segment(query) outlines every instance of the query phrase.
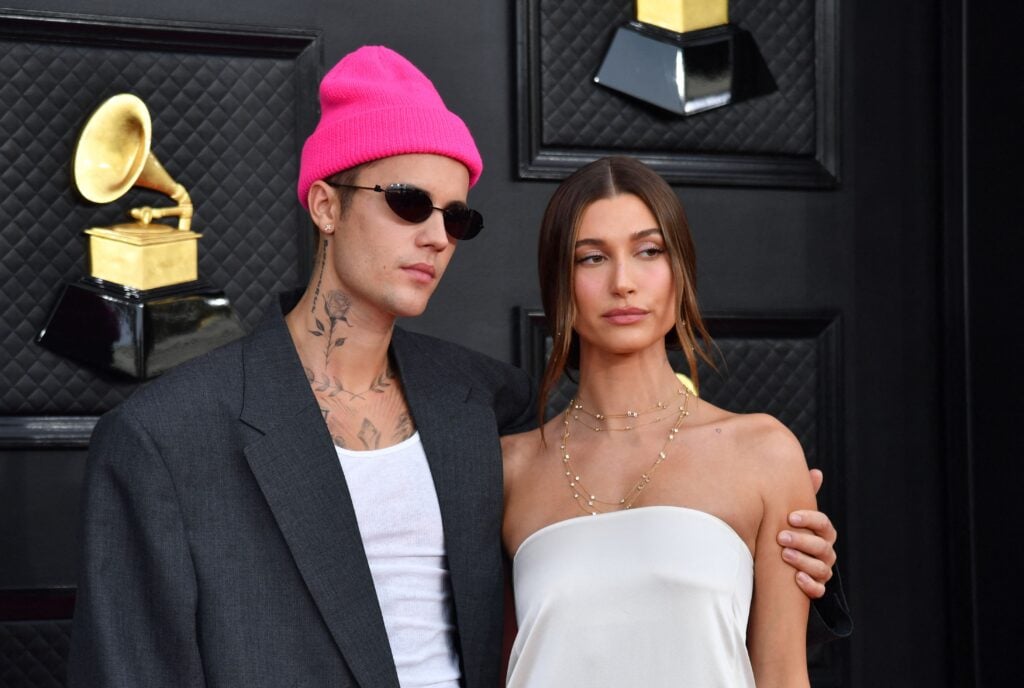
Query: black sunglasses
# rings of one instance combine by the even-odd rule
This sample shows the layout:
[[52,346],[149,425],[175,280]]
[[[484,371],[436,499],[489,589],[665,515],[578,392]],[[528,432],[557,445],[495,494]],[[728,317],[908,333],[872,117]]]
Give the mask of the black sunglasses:
[[483,219],[481,214],[460,202],[454,202],[443,208],[433,207],[431,196],[425,191],[413,186],[402,184],[392,184],[386,187],[378,185],[370,187],[336,183],[325,180],[327,184],[333,187],[375,191],[383,194],[390,209],[400,218],[412,223],[421,223],[427,220],[434,210],[441,211],[446,232],[452,237],[458,240],[468,240],[473,238],[483,229]]

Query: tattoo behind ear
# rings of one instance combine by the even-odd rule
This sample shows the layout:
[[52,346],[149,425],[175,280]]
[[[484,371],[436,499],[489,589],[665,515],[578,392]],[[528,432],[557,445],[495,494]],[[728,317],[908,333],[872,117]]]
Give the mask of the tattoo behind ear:
[[311,313],[315,313],[325,268],[328,243],[328,240],[325,236],[322,240],[322,249],[320,253],[320,268],[311,309]]

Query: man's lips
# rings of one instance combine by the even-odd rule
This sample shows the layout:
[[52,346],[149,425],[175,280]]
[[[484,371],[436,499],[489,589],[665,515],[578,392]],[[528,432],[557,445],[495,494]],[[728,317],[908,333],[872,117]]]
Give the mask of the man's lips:
[[614,324],[624,325],[635,323],[645,318],[650,312],[640,308],[629,307],[627,308],[619,308],[613,309],[602,314],[604,319]]
[[431,265],[423,263],[414,264],[403,266],[403,270],[415,280],[420,282],[427,283],[431,282],[435,279],[436,273],[435,268]]

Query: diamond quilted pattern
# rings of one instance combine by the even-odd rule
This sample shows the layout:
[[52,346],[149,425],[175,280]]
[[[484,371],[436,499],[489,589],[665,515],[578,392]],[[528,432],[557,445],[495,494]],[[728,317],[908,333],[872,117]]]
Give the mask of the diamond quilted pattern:
[[817,342],[813,339],[719,339],[715,340],[722,353],[718,371],[700,368],[702,395],[710,401],[732,411],[741,413],[766,412],[778,418],[801,440],[809,464],[815,465],[818,457],[818,439],[817,424],[820,411],[817,398],[821,362],[818,355]]
[[129,90],[144,99],[153,116],[153,150],[171,174],[188,188],[196,207],[193,228],[204,235],[199,244],[201,278],[225,290],[246,326],[253,326],[273,293],[299,283],[299,233],[294,186],[297,177],[296,88],[294,63],[287,57],[179,52],[0,40],[0,101],[8,108],[0,114],[0,227],[0,323],[0,413],[12,415],[59,414],[100,414],[127,396],[135,385],[104,379],[33,344],[63,281],[75,279],[86,271],[85,243],[81,233],[86,227],[124,221],[126,209],[138,204],[171,205],[171,201],[153,191],[133,190],[115,204],[95,206],[80,199],[71,187],[69,166],[78,133],[91,111],[108,96]]
[[66,664],[70,642],[71,620],[62,621],[6,622],[0,625],[0,688],[60,688],[66,685]]
[[539,3],[541,118],[541,145],[553,147],[577,147],[637,151],[813,155],[815,147],[815,4],[813,0],[732,0],[729,19],[752,33],[779,88],[775,93],[683,119],[592,83],[616,28],[634,18],[631,0],[581,0],[571,3],[554,0],[528,0]]

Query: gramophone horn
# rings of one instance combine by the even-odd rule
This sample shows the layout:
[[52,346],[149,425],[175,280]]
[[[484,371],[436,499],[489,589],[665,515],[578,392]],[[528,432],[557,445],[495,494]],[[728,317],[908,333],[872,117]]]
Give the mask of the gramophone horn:
[[179,229],[189,230],[192,211],[192,205],[187,191],[170,176],[150,150],[152,126],[150,115],[143,101],[135,95],[124,93],[113,96],[101,104],[85,124],[80,135],[73,158],[73,181],[82,196],[95,203],[108,203],[124,195],[131,187],[136,185],[162,192],[178,202],[178,208],[148,208],[134,209],[131,214],[146,225],[154,218],[172,215],[180,215]]

